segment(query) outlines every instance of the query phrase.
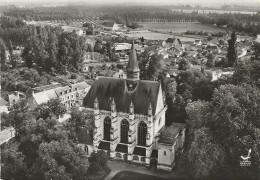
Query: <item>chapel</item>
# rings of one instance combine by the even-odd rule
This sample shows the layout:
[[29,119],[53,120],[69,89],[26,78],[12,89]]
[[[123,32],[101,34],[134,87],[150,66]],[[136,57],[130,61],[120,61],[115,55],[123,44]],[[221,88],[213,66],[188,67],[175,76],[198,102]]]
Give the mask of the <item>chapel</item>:
[[157,81],[141,80],[139,76],[140,70],[138,64],[137,56],[134,43],[133,42],[130,52],[129,61],[126,69],[127,73],[127,78],[99,77],[97,78],[84,99],[83,105],[85,110],[93,112],[94,115],[95,127],[92,141],[83,133],[78,144],[86,151],[89,156],[92,151],[104,150],[109,155],[110,159],[121,160],[131,163],[137,163],[149,166],[153,165],[160,169],[171,171],[177,154],[182,151],[185,138],[185,124],[178,123],[174,123],[170,126],[165,126],[165,114],[167,107],[164,101],[161,83]]

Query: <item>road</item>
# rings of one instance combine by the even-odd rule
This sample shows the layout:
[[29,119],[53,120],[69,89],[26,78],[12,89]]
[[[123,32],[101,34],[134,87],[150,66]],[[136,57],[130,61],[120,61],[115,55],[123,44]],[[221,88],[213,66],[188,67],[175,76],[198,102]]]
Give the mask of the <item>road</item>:
[[130,171],[139,173],[144,174],[151,175],[168,179],[180,179],[180,178],[175,171],[171,172],[167,172],[163,171],[164,172],[157,170],[152,170],[144,166],[139,165],[137,164],[133,164],[127,163],[123,161],[108,161],[108,166],[111,170],[110,174],[103,180],[110,180],[118,173],[122,171]]
[[0,145],[1,145],[6,142],[9,141],[13,136],[14,138],[15,132],[14,128],[7,128],[5,129],[0,131]]

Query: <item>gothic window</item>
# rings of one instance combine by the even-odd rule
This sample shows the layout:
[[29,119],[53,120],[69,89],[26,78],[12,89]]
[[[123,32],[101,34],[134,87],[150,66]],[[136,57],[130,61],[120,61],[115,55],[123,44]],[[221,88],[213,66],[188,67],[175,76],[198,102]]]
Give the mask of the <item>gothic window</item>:
[[121,126],[121,143],[128,143],[128,137],[129,123],[125,118],[123,121],[122,119]]
[[110,141],[110,135],[111,123],[111,119],[108,117],[107,116],[104,120],[104,140],[109,141]]
[[138,129],[138,145],[142,146],[146,146],[146,140],[147,130],[147,126],[145,122],[141,121],[139,124]]
[[87,154],[88,154],[88,146],[85,146],[84,149]]

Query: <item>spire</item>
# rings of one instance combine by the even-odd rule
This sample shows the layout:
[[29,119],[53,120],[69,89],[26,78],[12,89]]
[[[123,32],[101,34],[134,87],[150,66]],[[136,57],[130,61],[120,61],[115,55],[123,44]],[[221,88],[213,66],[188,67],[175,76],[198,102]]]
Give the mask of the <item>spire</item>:
[[135,48],[134,39],[132,45],[130,52],[128,65],[126,71],[127,69],[127,78],[133,80],[139,80],[139,70],[140,72],[138,64],[137,56]]

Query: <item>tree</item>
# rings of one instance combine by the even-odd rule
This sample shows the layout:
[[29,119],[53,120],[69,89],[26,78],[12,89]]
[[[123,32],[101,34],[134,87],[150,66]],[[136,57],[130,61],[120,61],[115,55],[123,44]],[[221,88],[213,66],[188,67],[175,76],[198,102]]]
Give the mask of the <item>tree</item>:
[[10,55],[10,59],[12,67],[15,68],[16,68],[17,64],[17,63],[19,60],[19,55],[15,53],[15,54]]
[[5,43],[0,37],[0,52],[1,66],[1,70],[4,71],[7,69],[6,62],[6,48]]
[[231,35],[231,39],[228,42],[229,45],[228,50],[227,56],[228,64],[229,67],[233,67],[237,65],[237,60],[238,58],[236,46],[236,41],[237,39],[236,34],[234,31]]
[[191,145],[190,149],[188,153],[188,158],[189,162],[191,162],[192,171],[190,172],[191,178],[200,179],[209,179],[212,170],[220,165],[223,165],[224,161],[224,152],[222,148],[217,144],[215,144],[210,129],[203,127],[194,132],[194,140]]
[[162,56],[158,54],[155,54],[151,56],[150,57],[148,51],[146,51],[141,54],[139,63],[140,73],[140,77],[141,79],[150,80],[158,80],[159,76],[163,71],[165,65],[163,61]]
[[56,98],[58,99],[52,99],[46,103],[44,103],[36,107],[35,112],[37,118],[44,118],[44,119],[52,117],[53,115],[58,118],[60,117],[58,116],[64,115],[66,112],[66,107],[61,103],[60,99]]
[[101,151],[95,152],[92,153],[88,160],[89,160],[90,165],[89,168],[89,172],[92,174],[97,174],[105,170],[106,168],[107,170],[107,164],[108,158],[106,154],[102,149]]
[[26,173],[25,175],[26,169],[26,164],[22,161],[24,161],[24,157],[22,153],[10,151],[5,151],[7,152],[2,152],[1,157],[1,161],[5,163],[1,167],[1,178],[6,179],[26,179]]
[[185,58],[182,58],[179,62],[179,68],[177,69],[181,70],[185,70],[190,69],[191,63],[189,62],[190,61]]
[[[189,168],[192,167],[190,171],[193,178],[197,173],[197,178],[205,178],[207,179],[211,177],[227,179],[243,179],[247,178],[252,179],[257,179],[259,174],[260,142],[256,140],[259,136],[260,130],[259,131],[260,120],[259,122],[260,111],[258,107],[260,103],[260,93],[259,89],[249,85],[244,84],[239,86],[231,85],[224,85],[215,90],[213,94],[213,100],[208,102],[199,101],[188,104],[186,111],[188,115],[188,119],[187,122],[189,131],[188,132],[186,141],[188,148],[188,154]],[[252,149],[251,166],[250,168],[242,168],[238,165],[240,160],[238,157],[247,153],[250,148]]]
[[258,61],[254,61],[244,64],[238,64],[232,77],[232,83],[237,84],[241,84],[245,83],[253,85],[259,86],[260,72],[260,62]]
[[215,59],[216,57],[212,54],[208,54],[210,55],[206,58],[208,58],[207,61],[206,66],[210,68],[216,67],[215,66]]
[[92,113],[85,111],[81,111],[76,108],[73,108],[71,112],[71,117],[66,125],[67,128],[70,133],[70,138],[74,140],[76,140],[82,128],[86,128],[88,132],[92,135],[93,135],[94,125],[94,117]]
[[256,60],[260,61],[260,43],[259,42],[255,42],[253,48],[254,46],[254,53],[251,58],[251,60]]
[[87,174],[88,168],[87,159],[80,156],[81,152],[75,145],[70,143],[66,140],[62,140],[60,141],[51,141],[50,143],[44,142],[40,144],[39,151],[39,156],[34,163],[33,167],[31,169],[29,176],[30,179],[77,179],[82,180],[87,178]]

